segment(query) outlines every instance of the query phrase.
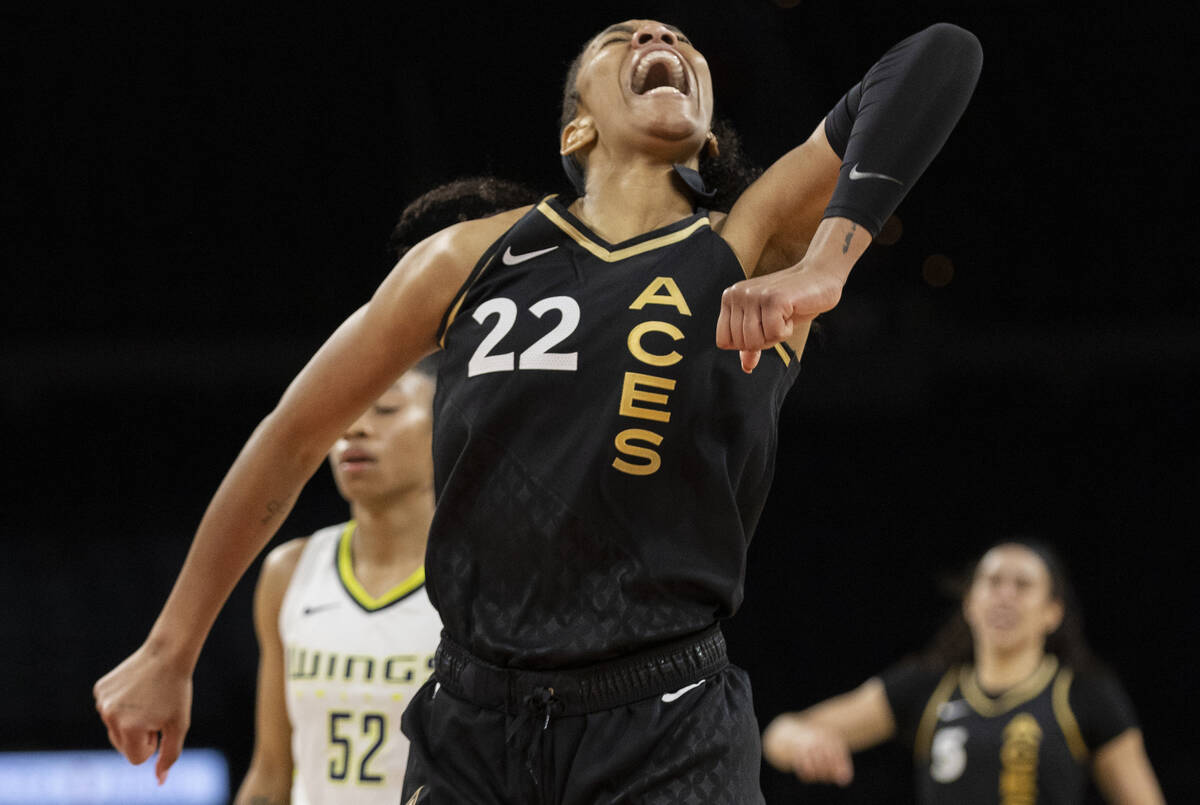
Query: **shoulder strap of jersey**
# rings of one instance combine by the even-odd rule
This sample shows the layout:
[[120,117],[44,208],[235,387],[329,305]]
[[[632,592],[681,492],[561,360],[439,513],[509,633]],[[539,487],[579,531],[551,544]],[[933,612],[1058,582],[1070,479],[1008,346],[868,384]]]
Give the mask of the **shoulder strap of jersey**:
[[1083,763],[1088,759],[1089,751],[1077,721],[1069,703],[1070,688],[1073,680],[1073,670],[1068,667],[1062,667],[1053,683],[1052,696],[1052,705],[1055,718],[1064,735],[1068,747],[1072,755],[1078,762]]
[[439,347],[445,347],[445,332],[452,323],[463,303],[469,290],[493,262],[504,236],[500,237],[484,253],[466,280],[456,294],[452,303],[443,315],[436,334]]
[[536,206],[524,215],[498,238],[485,250],[468,276],[456,293],[451,304],[443,315],[436,334],[437,340],[440,347],[444,347],[445,335],[446,331],[453,322],[469,291],[478,281],[483,274],[494,264],[496,257],[502,246],[512,233],[533,217],[537,217]]
[[927,763],[930,756],[934,727],[936,725],[940,708],[949,698],[957,686],[959,667],[951,667],[945,673],[926,704],[917,730],[913,748],[915,761],[919,764]]

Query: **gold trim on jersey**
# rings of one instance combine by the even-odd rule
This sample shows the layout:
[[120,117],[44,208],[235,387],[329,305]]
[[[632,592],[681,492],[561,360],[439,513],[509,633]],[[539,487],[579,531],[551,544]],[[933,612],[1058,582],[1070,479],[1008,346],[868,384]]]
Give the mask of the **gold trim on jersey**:
[[[701,228],[710,226],[710,220],[706,215],[681,230],[636,244],[622,249],[610,250],[600,245],[564,218],[549,205],[548,200],[544,200],[537,205],[537,210],[591,254],[607,262],[615,262],[685,240]],[[773,348],[780,355],[786,367],[790,365],[791,357],[780,343]]]
[[919,764],[928,762],[930,754],[934,728],[938,720],[938,716],[941,705],[947,701],[957,685],[956,668],[951,668],[943,676],[924,708],[914,740],[914,757]]
[[445,325],[442,330],[438,343],[440,348],[445,348],[445,340],[447,334],[470,290],[478,280],[487,270],[495,259],[494,253],[470,281],[461,291],[454,304],[447,315]]
[[1063,733],[1071,753],[1079,763],[1087,762],[1089,751],[1069,703],[1069,691],[1073,678],[1073,671],[1068,668],[1064,668],[1055,680],[1052,692],[1052,705],[1054,714]]
[[979,715],[990,718],[1003,714],[1032,699],[1041,693],[1054,677],[1058,669],[1058,662],[1056,656],[1047,654],[1043,659],[1038,668],[1028,677],[995,699],[988,696],[979,686],[974,667],[970,665],[962,667],[959,674],[959,684],[965,700]]
[[591,254],[607,262],[615,262],[685,240],[699,229],[710,226],[710,222],[707,216],[700,218],[684,229],[617,250],[610,250],[597,243],[560,215],[545,200],[538,204],[536,209]]
[[337,558],[337,568],[340,580],[345,588],[358,604],[368,611],[377,611],[397,601],[418,589],[425,581],[425,570],[422,564],[406,579],[379,597],[371,596],[354,575],[351,548],[352,537],[357,525],[355,520],[351,520],[346,525],[339,539]]

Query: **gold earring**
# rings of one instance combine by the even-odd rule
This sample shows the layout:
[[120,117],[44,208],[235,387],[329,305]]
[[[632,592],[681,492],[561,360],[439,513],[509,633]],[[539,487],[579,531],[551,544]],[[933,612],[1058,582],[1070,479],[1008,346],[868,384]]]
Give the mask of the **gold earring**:
[[707,154],[711,157],[716,157],[720,155],[719,144],[716,135],[710,131],[707,135],[705,147]]

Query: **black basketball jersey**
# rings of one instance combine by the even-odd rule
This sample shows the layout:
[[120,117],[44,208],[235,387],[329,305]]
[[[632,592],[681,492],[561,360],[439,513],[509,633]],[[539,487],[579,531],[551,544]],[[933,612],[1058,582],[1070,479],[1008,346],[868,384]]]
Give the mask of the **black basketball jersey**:
[[939,676],[911,665],[895,668],[882,676],[900,735],[913,744],[917,798],[922,805],[945,803],[970,803],[1008,805],[1064,805],[1083,802],[1090,752],[1136,724],[1131,707],[1114,679],[1092,675],[1077,679],[1072,669],[1061,666],[1053,655],[1047,655],[1034,675],[997,697],[990,696],[979,687],[972,667],[959,665]]
[[735,611],[741,602],[746,550],[772,480],[778,411],[799,369],[797,357],[783,346],[767,353],[751,376],[741,372],[738,352],[716,349],[715,334],[722,290],[745,277],[739,262],[703,212],[618,244],[605,243],[552,196],[527,213],[483,255],[443,320],[435,413],[434,458],[438,507],[431,529],[426,566],[428,588],[449,636],[482,658],[503,666],[569,667],[607,659],[701,630]]

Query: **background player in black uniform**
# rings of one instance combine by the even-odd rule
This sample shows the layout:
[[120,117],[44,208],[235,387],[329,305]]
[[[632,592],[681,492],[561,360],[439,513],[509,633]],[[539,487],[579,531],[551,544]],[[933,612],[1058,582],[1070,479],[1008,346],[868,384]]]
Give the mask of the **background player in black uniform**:
[[578,175],[580,195],[450,227],[411,250],[367,303],[334,333],[252,435],[207,510],[175,587],[143,646],[95,685],[96,704],[115,746],[137,763],[153,754],[161,732],[160,777],[179,754],[189,718],[192,668],[218,610],[338,435],[398,375],[431,350],[445,347],[436,410],[435,455],[439,499],[427,555],[427,583],[447,629],[434,678],[405,714],[412,747],[408,773],[427,802],[759,802],[757,733],[745,675],[728,666],[717,623],[740,604],[746,547],[769,487],[775,447],[775,420],[813,318],[836,305],[849,272],[884,221],[942,146],[969,100],[982,63],[978,41],[954,25],[933,26],[890,49],[799,146],[777,161],[721,216],[694,209],[706,192],[694,173],[720,147],[710,128],[714,98],[707,63],[681,31],[653,20],[633,20],[608,27],[587,44],[571,71],[561,149]]
[[1083,638],[1079,608],[1058,558],[1038,542],[1004,542],[988,550],[974,567],[959,609],[931,643],[923,657],[900,664],[851,691],[800,712],[779,715],[764,732],[764,754],[771,764],[806,781],[849,784],[854,774],[850,754],[896,737],[913,748],[919,802],[926,803],[1077,803],[1083,800],[1087,770],[1110,803],[1157,803],[1163,800],[1129,701],[1113,675],[1095,661]]

